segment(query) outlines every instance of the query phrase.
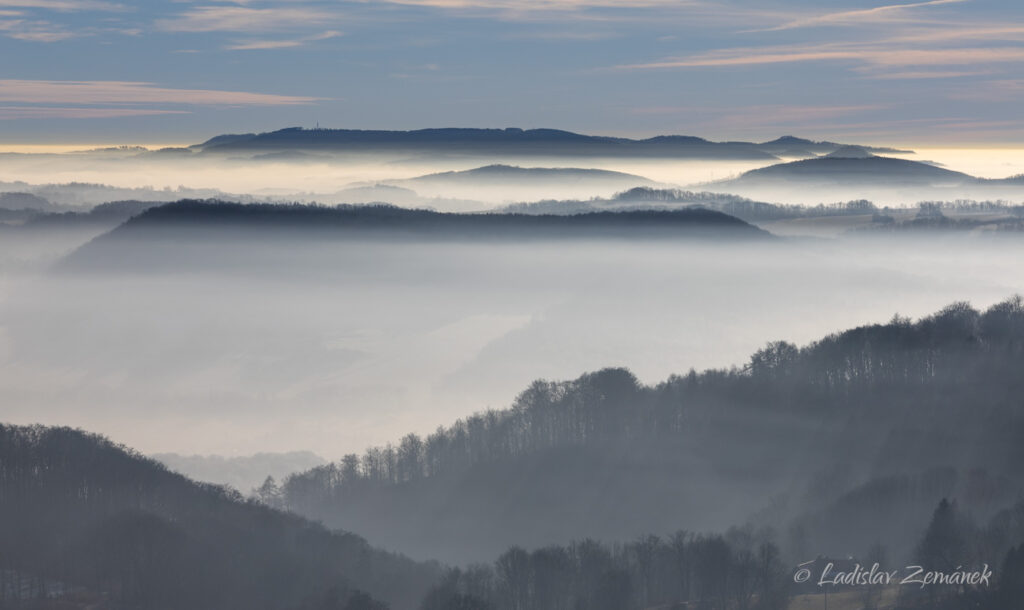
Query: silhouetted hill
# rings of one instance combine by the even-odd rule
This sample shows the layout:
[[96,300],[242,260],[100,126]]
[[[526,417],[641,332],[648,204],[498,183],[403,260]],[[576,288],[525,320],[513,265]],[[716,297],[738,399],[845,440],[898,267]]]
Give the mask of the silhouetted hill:
[[483,129],[449,128],[402,131],[288,128],[268,133],[218,136],[194,147],[208,153],[260,152],[292,150],[319,150],[341,152],[443,152],[461,154],[558,155],[578,156],[657,157],[762,160],[775,158],[752,143],[720,143],[692,137],[664,136],[642,140],[600,136],[591,136],[553,129]]
[[435,173],[403,181],[413,183],[446,182],[460,182],[470,184],[487,184],[528,181],[542,183],[563,184],[576,181],[595,181],[619,183],[624,182],[637,182],[650,184],[654,182],[641,176],[622,172],[593,169],[569,168],[528,168],[496,164],[468,170]]
[[380,184],[411,188],[422,195],[500,200],[524,200],[566,193],[608,194],[640,186],[655,187],[659,184],[642,176],[620,172],[596,169],[524,167],[504,165],[491,165],[463,171],[452,171],[430,174],[409,179],[386,181]]
[[[798,553],[864,554],[879,534],[896,557],[903,557],[922,533],[912,522],[915,512],[953,493],[981,519],[1010,504],[1024,488],[1018,462],[1024,458],[1018,436],[1024,422],[1018,399],[1024,389],[1024,304],[1016,297],[981,313],[960,302],[913,323],[903,317],[834,334],[801,348],[779,340],[754,353],[744,368],[693,372],[647,387],[624,369],[607,369],[562,382],[537,381],[521,393],[508,410],[480,412],[423,438],[414,435],[290,478],[283,487],[288,505],[304,514],[363,532],[405,552],[451,559],[482,558],[512,544],[541,545],[589,537],[623,541],[647,533],[713,530],[748,521],[787,533],[811,513],[801,538],[787,542]],[[876,504],[855,527],[841,520],[843,503]],[[906,495],[881,481],[907,476],[918,492]],[[900,517],[889,527],[870,527],[870,518]],[[948,469],[938,483],[928,483],[936,469]]]
[[749,171],[735,179],[716,183],[722,187],[791,184],[797,185],[801,183],[820,185],[843,184],[863,185],[869,187],[890,185],[952,186],[976,182],[976,178],[966,174],[944,169],[925,163],[895,158],[870,155],[865,156],[864,148],[840,149],[840,154],[851,156],[830,156],[774,165]]
[[59,211],[63,208],[53,204],[45,198],[26,192],[2,192],[0,195],[0,208],[9,211],[17,211],[28,210],[42,212],[48,212]]
[[[771,141],[760,143],[759,147],[766,151],[779,156],[805,156],[829,154],[839,149],[847,147],[847,145],[826,141],[816,141],[790,136],[783,136]],[[857,147],[864,149],[870,153],[882,154],[907,153],[908,151],[884,147]]]
[[[693,136],[666,135],[643,139],[585,135],[556,129],[498,129],[442,128],[405,131],[331,129],[307,129],[295,127],[265,133],[229,134],[217,136],[190,148],[207,153],[264,153],[270,151],[311,150],[341,152],[422,152],[465,154],[495,154],[535,156],[556,155],[577,156],[650,157],[752,160],[770,160],[778,156],[806,156],[827,154],[845,145],[824,141],[819,142],[787,136],[765,143],[739,142],[716,142]],[[871,153],[909,152],[883,147],[867,147]]]
[[[68,211],[85,212],[95,206],[111,202],[129,201],[164,202],[187,198],[199,199],[204,198],[230,198],[235,201],[249,202],[253,200],[252,196],[228,194],[216,189],[196,188],[158,189],[151,187],[131,188],[92,183],[74,182],[58,184],[30,184],[23,182],[0,182],[0,191],[10,191],[0,195],[0,207],[12,208],[25,207],[24,201],[33,201],[30,207],[46,212],[63,212]],[[9,197],[19,197],[23,199],[16,200]]]
[[70,211],[59,213],[49,213],[36,215],[25,224],[25,228],[36,228],[43,229],[89,225],[114,227],[122,222],[151,208],[166,204],[166,202],[138,201],[115,201],[99,204],[87,211]]
[[367,591],[396,608],[412,609],[438,575],[438,568],[373,549],[360,536],[331,531],[292,514],[279,512],[216,486],[196,483],[101,437],[66,428],[0,426],[0,576],[3,607],[27,607],[45,586],[74,594],[81,605],[68,607],[167,609],[223,608],[321,610],[381,610],[385,607],[358,591]]
[[[375,186],[398,186],[413,190],[421,199],[434,198],[442,205],[447,205],[441,200],[456,200],[498,203],[507,203],[511,201],[535,201],[542,198],[576,196],[582,197],[609,196],[626,189],[643,186],[650,187],[667,186],[638,175],[598,169],[572,168],[522,167],[497,164],[461,171],[447,171],[412,178],[385,180]],[[486,204],[477,203],[476,209],[487,208]],[[354,184],[350,186],[367,188],[367,184]],[[462,211],[466,209],[453,208],[449,211]],[[388,199],[382,199],[390,203],[399,203]]]
[[863,159],[875,157],[867,148],[859,146],[842,146],[824,156],[827,158],[850,158]]
[[150,209],[73,252],[60,264],[64,268],[114,269],[149,264],[214,264],[219,260],[244,259],[246,248],[232,250],[232,245],[252,245],[262,247],[272,243],[299,248],[306,244],[366,240],[472,242],[580,239],[675,239],[723,241],[772,239],[771,235],[737,218],[709,210],[606,212],[568,216],[546,216],[503,214],[454,214],[381,205],[332,207],[297,205],[243,204],[201,201],[183,201]]

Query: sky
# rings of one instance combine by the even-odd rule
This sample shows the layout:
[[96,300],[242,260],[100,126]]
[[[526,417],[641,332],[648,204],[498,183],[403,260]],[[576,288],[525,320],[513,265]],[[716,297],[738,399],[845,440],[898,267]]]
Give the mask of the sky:
[[650,0],[201,0],[0,0],[0,145],[76,143],[196,143],[216,134],[266,131],[289,126],[383,129],[439,127],[553,127],[588,133],[639,137],[660,134],[689,134],[717,140],[764,140],[787,134],[852,142],[945,146],[1019,146],[1024,137],[1019,105],[1024,101],[1024,3],[1002,0],[928,0],[915,2]]

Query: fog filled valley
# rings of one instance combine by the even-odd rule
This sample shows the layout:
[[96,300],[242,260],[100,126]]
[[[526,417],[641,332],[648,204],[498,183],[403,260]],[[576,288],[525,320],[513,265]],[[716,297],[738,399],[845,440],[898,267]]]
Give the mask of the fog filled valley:
[[633,140],[546,130],[438,130],[371,132],[317,129],[220,136],[190,147],[5,155],[0,160],[0,608],[504,609],[817,608],[823,589],[793,582],[798,567],[838,561],[947,570],[986,565],[995,571],[992,587],[833,587],[830,592],[849,607],[1008,608],[1024,597],[1024,404],[1024,239],[1024,155],[849,145],[787,137],[767,142],[716,142],[678,136]]

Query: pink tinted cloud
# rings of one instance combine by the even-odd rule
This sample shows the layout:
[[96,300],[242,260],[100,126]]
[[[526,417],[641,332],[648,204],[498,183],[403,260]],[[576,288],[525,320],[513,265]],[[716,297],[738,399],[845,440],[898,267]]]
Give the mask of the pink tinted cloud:
[[114,118],[174,114],[189,114],[185,111],[173,110],[126,108],[90,108],[52,107],[0,106],[0,120],[21,119],[59,119],[64,118],[71,119]]
[[282,8],[253,8],[238,6],[200,6],[189,10],[175,17],[159,20],[155,23],[159,29],[172,32],[213,32],[218,31],[241,32],[267,32],[319,26],[337,19],[339,15],[334,12],[302,7]]
[[1024,61],[1024,47],[962,48],[921,49],[889,48],[852,44],[848,45],[823,45],[792,48],[782,47],[746,48],[718,51],[652,62],[616,66],[620,69],[655,69],[705,67],[746,66],[817,61],[835,61],[850,60],[880,66],[974,65],[983,63]]
[[796,19],[775,27],[763,29],[757,31],[775,31],[808,27],[823,26],[848,25],[864,23],[886,23],[910,21],[916,21],[918,19],[907,14],[912,9],[942,5],[963,3],[968,0],[930,0],[922,2],[888,5],[859,10],[836,12],[812,17]]
[[176,104],[211,106],[275,106],[308,104],[319,100],[320,98],[218,90],[160,88],[151,83],[115,81],[54,81],[2,79],[0,83],[0,102],[10,103],[65,104]]

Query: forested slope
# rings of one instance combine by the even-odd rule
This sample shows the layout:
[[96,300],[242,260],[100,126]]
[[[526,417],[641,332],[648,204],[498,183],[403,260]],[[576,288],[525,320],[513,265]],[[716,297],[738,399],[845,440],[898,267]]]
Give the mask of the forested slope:
[[[831,335],[802,348],[779,340],[756,352],[744,367],[679,375],[653,386],[642,385],[625,369],[608,369],[563,382],[535,381],[507,410],[481,412],[424,437],[410,434],[395,443],[290,477],[282,486],[282,501],[295,510],[359,532],[390,547],[449,560],[487,557],[512,544],[537,545],[588,537],[621,540],[647,533],[720,529],[750,520],[787,531],[788,547],[809,552],[860,553],[878,537],[905,552],[914,541],[919,515],[945,495],[955,495],[982,517],[1008,504],[1021,489],[1024,429],[1024,306],[1017,297],[980,312],[961,302],[916,322],[900,318]],[[856,513],[855,527],[841,525],[850,512]],[[889,525],[878,529],[872,520],[885,516]]]
[[364,539],[352,534],[329,531],[302,518],[249,501],[229,489],[194,482],[101,437],[72,429],[0,425],[0,607],[30,607],[35,600],[56,592],[73,593],[84,602],[110,608],[320,610],[380,610],[386,600],[394,608],[413,608],[438,575],[438,567],[373,549]]

